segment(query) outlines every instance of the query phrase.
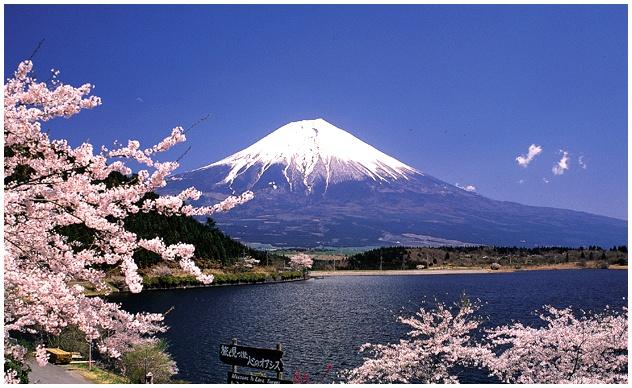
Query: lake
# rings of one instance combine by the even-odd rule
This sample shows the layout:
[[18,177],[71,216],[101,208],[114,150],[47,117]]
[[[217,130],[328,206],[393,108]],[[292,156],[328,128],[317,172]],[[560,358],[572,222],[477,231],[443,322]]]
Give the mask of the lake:
[[[366,342],[378,343],[395,342],[407,332],[407,327],[394,321],[398,314],[413,315],[424,300],[457,301],[463,291],[472,299],[479,299],[485,303],[479,314],[489,317],[488,325],[497,325],[516,320],[526,323],[540,322],[533,313],[544,305],[601,311],[606,305],[618,308],[627,304],[627,270],[584,270],[528,271],[510,273],[400,276],[342,276],[287,283],[235,286],[159,291],[146,291],[140,294],[115,294],[109,299],[120,303],[129,311],[164,312],[174,305],[175,309],[166,316],[166,323],[170,328],[165,337],[181,372],[175,377],[196,383],[225,383],[229,366],[219,361],[218,350],[220,343],[228,343],[235,337],[243,345],[272,348],[279,342],[284,346],[285,378],[290,378],[295,371],[308,372],[314,382],[331,382],[334,375],[322,375],[326,365],[332,363],[334,372],[360,365],[362,358],[357,349]],[[484,382],[487,378],[478,374],[463,377],[462,382]]]

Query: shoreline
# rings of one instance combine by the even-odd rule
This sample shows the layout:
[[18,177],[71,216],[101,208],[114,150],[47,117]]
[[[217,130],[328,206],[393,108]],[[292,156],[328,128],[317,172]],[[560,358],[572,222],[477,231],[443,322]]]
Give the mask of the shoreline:
[[[306,278],[296,278],[284,280],[274,280],[255,282],[242,282],[218,284],[219,283],[188,285],[182,285],[170,287],[143,287],[143,291],[161,291],[232,286],[259,285],[273,284],[304,281],[312,279],[317,280],[322,277],[349,276],[421,276],[444,275],[466,275],[504,273],[539,271],[566,270],[601,269],[593,267],[580,267],[572,265],[550,265],[519,268],[502,268],[498,270],[491,270],[490,268],[472,267],[460,267],[428,269],[390,270],[324,270],[310,271]],[[124,289],[112,289],[108,295],[129,293],[131,291]],[[612,265],[606,270],[627,270],[627,266]],[[100,296],[105,295],[98,293],[89,293],[89,296]]]
[[[537,271],[566,270],[599,269],[595,268],[571,266],[540,266],[536,267],[515,269],[516,268],[502,268],[498,270],[492,270],[488,268],[471,268],[466,267],[452,268],[425,269],[421,270],[416,269],[404,270],[338,270],[310,271],[310,278],[318,277],[343,276],[404,276],[427,275],[445,275],[468,274],[482,274],[505,273]],[[627,266],[612,266],[607,270],[627,270]]]
[[[143,287],[142,292],[149,291],[159,291],[178,290],[200,288],[223,287],[235,286],[258,285],[285,283],[292,282],[305,281],[309,279],[309,275],[307,278],[302,277],[283,280],[274,280],[251,282],[220,283],[200,284],[180,285],[169,287],[148,287],[144,284]],[[111,289],[108,294],[93,292],[83,293],[87,296],[106,296],[110,295],[131,293],[127,288],[122,289],[110,285]]]
[[[217,287],[239,286],[252,285],[257,285],[274,284],[291,282],[304,281],[310,278],[308,277],[306,278],[296,278],[284,280],[275,280],[255,282],[247,282],[225,283],[220,284],[216,283],[193,285],[178,286],[170,287],[161,287],[143,288],[143,291],[160,291],[180,289],[204,288]],[[120,292],[125,292],[129,293],[129,290],[119,291]]]

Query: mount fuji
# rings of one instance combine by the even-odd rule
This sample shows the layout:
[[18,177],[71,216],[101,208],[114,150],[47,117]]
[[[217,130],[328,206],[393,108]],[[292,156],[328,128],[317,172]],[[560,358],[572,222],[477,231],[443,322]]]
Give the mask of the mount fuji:
[[245,242],[267,244],[278,247],[315,247],[319,246],[358,247],[390,245],[406,245],[425,246],[474,244],[524,246],[570,246],[593,245],[609,246],[627,244],[627,221],[575,211],[522,205],[517,203],[493,200],[442,181],[401,162],[322,119],[292,122],[279,128],[244,150],[201,168],[174,176],[162,192],[172,193],[194,185],[203,194],[199,204],[215,203],[228,195],[250,190],[256,194],[253,200],[224,214],[215,215],[217,225],[228,234]]

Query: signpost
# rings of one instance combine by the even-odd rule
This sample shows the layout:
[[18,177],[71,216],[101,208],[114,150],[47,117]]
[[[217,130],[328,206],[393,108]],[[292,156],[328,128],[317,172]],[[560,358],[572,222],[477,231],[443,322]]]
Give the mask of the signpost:
[[[222,362],[231,365],[231,370],[228,374],[227,383],[232,383],[281,384],[292,383],[291,381],[283,380],[283,370],[284,366],[282,358],[283,354],[281,344],[277,344],[276,349],[257,348],[237,345],[237,339],[233,339],[231,344],[221,344],[219,350],[219,357]],[[238,367],[244,367],[258,369],[277,373],[275,377],[271,377],[262,372],[255,374],[238,373]]]
[[248,347],[235,345],[234,344],[228,345],[222,344],[220,347],[220,360],[225,363],[236,366],[240,366],[266,370],[277,372],[282,372],[284,367],[282,359],[283,352],[279,350]]
[[264,376],[253,374],[249,374],[230,372],[229,370],[227,382],[230,384],[290,384],[293,382],[286,380],[272,378],[268,376]]

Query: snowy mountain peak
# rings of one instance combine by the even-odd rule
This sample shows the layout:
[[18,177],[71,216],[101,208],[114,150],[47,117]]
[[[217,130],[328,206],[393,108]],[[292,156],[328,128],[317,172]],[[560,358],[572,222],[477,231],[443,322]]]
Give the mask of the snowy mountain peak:
[[409,178],[412,174],[420,174],[417,170],[385,154],[347,132],[322,119],[304,120],[289,123],[277,129],[249,147],[226,158],[197,170],[202,170],[219,166],[229,166],[229,171],[221,183],[231,184],[241,175],[256,168],[257,173],[256,182],[271,166],[280,166],[291,190],[303,185],[310,192],[314,185],[320,182],[324,183],[325,189],[332,183],[354,180],[371,179],[375,181],[390,181]]

